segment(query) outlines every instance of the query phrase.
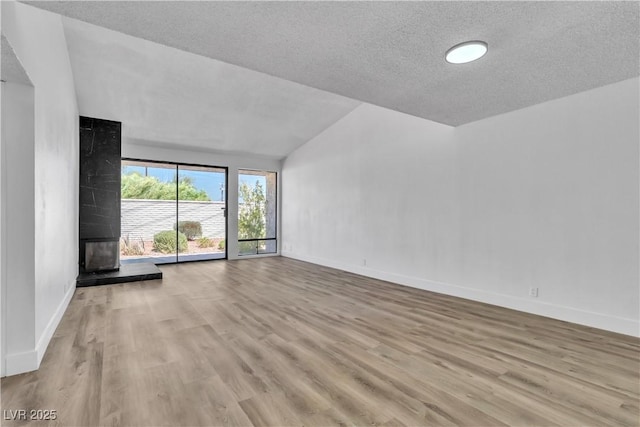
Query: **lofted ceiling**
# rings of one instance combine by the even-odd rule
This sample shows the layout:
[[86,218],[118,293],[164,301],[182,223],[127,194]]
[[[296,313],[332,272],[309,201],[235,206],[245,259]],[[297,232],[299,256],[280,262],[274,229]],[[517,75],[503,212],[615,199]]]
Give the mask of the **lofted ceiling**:
[[[306,114],[328,115],[317,126],[300,136],[304,138],[354,108],[358,104],[345,98],[367,102],[445,124],[456,126],[640,75],[640,2],[528,2],[524,1],[504,2],[326,2],[94,1],[27,1],[32,5],[83,21],[214,60],[207,66],[218,69],[200,83],[194,74],[192,83],[176,68],[172,73],[185,84],[194,83],[188,90],[213,90],[215,78],[225,86],[242,87],[242,73],[252,70],[285,80],[270,80],[263,75],[263,86],[271,88],[262,98],[295,88],[306,101],[294,117],[286,117],[292,110],[285,108],[275,120],[287,128]],[[156,72],[150,64],[155,58],[142,47],[123,39],[117,43],[102,47],[115,56],[101,60],[121,63],[112,65],[122,76],[137,72],[133,68]],[[90,72],[91,44],[101,44],[99,36],[67,19],[67,28],[74,73]],[[444,53],[451,46],[469,39],[485,40],[489,45],[489,53],[483,58],[470,64],[454,65],[444,62]],[[336,108],[325,108],[301,93],[311,88],[320,89],[314,93]],[[224,80],[229,63],[246,69],[230,81]],[[296,144],[293,140],[272,154],[280,156]],[[136,85],[143,88],[151,84],[138,75]],[[293,103],[300,101],[294,94],[279,94]],[[172,95],[181,100],[182,94],[174,87]],[[208,72],[203,60],[197,72]],[[168,61],[180,61],[176,52]],[[340,96],[334,99],[322,90]],[[273,106],[262,106],[275,114]]]
[[3,34],[0,38],[0,50],[1,54],[0,61],[1,66],[0,70],[0,80],[6,82],[17,83],[32,86],[32,84],[30,80],[8,41]]
[[228,153],[249,154],[281,159],[359,106],[360,102],[262,73],[190,53],[68,18],[62,18],[76,88],[79,110],[82,115],[120,121],[123,123],[123,141],[131,143],[162,146],[174,146]]

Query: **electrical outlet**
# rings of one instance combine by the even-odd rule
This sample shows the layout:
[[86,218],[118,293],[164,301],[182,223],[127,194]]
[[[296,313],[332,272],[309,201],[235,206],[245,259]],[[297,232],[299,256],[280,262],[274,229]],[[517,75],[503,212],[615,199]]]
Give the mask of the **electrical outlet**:
[[529,290],[529,296],[532,297],[538,297],[538,291],[539,291],[537,287],[530,287]]

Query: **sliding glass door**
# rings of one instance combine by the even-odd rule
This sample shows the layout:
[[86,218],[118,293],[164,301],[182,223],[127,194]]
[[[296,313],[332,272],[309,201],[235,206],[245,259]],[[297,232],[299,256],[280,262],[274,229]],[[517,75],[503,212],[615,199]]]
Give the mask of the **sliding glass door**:
[[178,261],[208,260],[226,258],[226,204],[225,200],[226,182],[226,170],[221,168],[201,167],[178,165],[178,213],[177,218],[179,242],[186,242],[187,250],[178,252]]
[[174,183],[176,175],[176,165],[157,163],[144,162],[122,161],[121,190],[121,228],[120,253],[121,263],[149,261],[159,264],[176,261],[177,255],[177,248],[175,244],[175,234],[172,230],[176,212],[176,188]]
[[122,219],[120,248],[122,263],[143,262],[153,262],[157,264],[199,260],[220,259],[226,258],[226,168],[221,168],[132,160],[122,160]]

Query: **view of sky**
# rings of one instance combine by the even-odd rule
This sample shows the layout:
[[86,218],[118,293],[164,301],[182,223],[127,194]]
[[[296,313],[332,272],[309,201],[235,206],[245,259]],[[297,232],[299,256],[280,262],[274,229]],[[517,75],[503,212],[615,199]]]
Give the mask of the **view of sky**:
[[[224,194],[221,189],[227,190],[224,188],[225,180],[225,175],[224,171],[218,172],[191,170],[180,168],[179,173],[181,178],[186,177],[190,178],[194,186],[198,189],[204,190],[212,201],[220,201],[224,200]],[[136,172],[142,175],[151,176],[155,177],[162,182],[173,182],[175,178],[176,168],[151,167],[127,165],[122,165],[122,175]],[[261,183],[262,187],[266,189],[266,178],[263,176],[239,174],[239,183],[245,183],[253,187],[257,181]]]

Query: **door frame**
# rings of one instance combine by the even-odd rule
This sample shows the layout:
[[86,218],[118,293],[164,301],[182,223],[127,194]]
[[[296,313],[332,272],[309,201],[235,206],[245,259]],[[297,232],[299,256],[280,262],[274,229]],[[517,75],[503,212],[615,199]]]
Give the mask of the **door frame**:
[[[195,262],[211,261],[224,260],[228,260],[228,242],[229,238],[228,234],[228,206],[229,194],[228,190],[229,172],[229,168],[226,166],[221,166],[189,163],[166,161],[142,159],[138,158],[122,157],[120,161],[131,161],[169,165],[173,165],[176,166],[176,172],[179,172],[179,166],[210,168],[223,169],[225,174],[225,191],[224,200],[225,206],[224,210],[225,224],[225,248],[224,257],[206,260],[179,260],[179,253],[176,253],[176,261],[162,263],[162,265],[168,265]],[[179,201],[176,194],[176,224],[178,220]],[[176,183],[176,193],[178,192],[178,187]]]

